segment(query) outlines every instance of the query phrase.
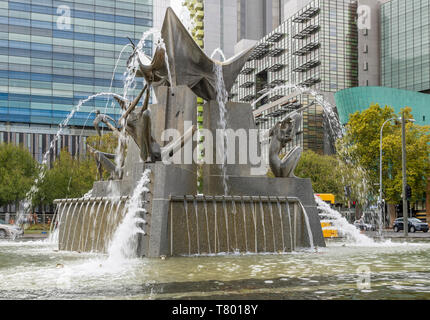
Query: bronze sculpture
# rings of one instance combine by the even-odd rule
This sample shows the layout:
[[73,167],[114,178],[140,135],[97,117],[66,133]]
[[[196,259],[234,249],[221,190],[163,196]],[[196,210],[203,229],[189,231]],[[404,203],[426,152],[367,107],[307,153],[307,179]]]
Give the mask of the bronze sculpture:
[[270,130],[269,135],[271,138],[269,153],[269,165],[275,177],[290,178],[295,178],[294,171],[300,158],[302,153],[302,149],[300,146],[296,146],[285,155],[281,161],[279,156],[281,151],[285,148],[287,144],[293,140],[297,133],[302,120],[302,115],[298,112],[293,112],[280,121]]

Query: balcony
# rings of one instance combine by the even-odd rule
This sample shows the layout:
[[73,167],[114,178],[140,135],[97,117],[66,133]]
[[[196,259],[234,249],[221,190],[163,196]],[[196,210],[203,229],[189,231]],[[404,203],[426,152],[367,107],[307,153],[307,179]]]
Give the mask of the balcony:
[[302,105],[297,99],[293,99],[295,100],[290,101],[282,106],[283,109],[287,111],[297,110],[298,109],[302,107]]
[[275,95],[270,98],[269,97],[269,101],[273,102],[278,100],[284,97],[284,95],[278,94],[276,95]]
[[246,96],[239,100],[246,102],[249,102],[254,100],[255,99],[255,95],[251,94],[250,94]]
[[299,56],[303,56],[306,55],[311,52],[319,48],[320,47],[320,43],[316,42],[312,42],[310,43],[298,50],[293,53],[293,55]]
[[285,53],[285,49],[279,48],[275,48],[271,50],[270,50],[267,55],[271,57],[276,57],[283,53],[284,51]]
[[256,46],[252,53],[251,54],[248,60],[254,60],[261,59],[268,54],[270,50],[268,49],[271,45],[263,42]]
[[255,85],[255,83],[251,81],[248,81],[246,82],[241,85],[240,84],[240,88],[249,88]]
[[315,33],[319,30],[320,26],[318,25],[310,25],[292,37],[295,39],[300,40],[301,40],[306,38]]
[[286,35],[283,33],[275,32],[266,39],[267,42],[273,42],[271,43],[278,42]]
[[293,68],[293,72],[305,72],[310,70],[316,67],[321,64],[321,62],[317,60],[310,60],[304,64],[294,69]]
[[283,64],[277,63],[275,64],[269,68],[268,67],[267,71],[272,72],[276,72],[281,70],[286,66]]
[[305,23],[309,21],[320,12],[320,8],[310,7],[302,13],[293,19],[292,21],[296,23]]
[[269,85],[271,88],[272,86],[272,88],[283,84],[286,83],[286,80],[276,79],[277,80],[273,80]]
[[320,78],[312,77],[299,84],[299,86],[305,87],[309,87],[317,83],[321,82],[321,79]]
[[247,67],[243,69],[242,69],[240,73],[240,74],[245,75],[252,73],[252,72],[256,69],[251,67]]

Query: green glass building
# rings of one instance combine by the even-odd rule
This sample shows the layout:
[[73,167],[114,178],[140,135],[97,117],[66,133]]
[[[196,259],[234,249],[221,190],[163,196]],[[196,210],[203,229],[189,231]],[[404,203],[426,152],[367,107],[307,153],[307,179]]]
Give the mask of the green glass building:
[[350,115],[358,111],[360,112],[368,109],[371,104],[378,104],[383,107],[387,105],[393,108],[396,113],[399,113],[405,106],[412,108],[412,113],[417,124],[422,125],[430,125],[430,95],[417,92],[391,88],[383,87],[357,87],[353,88],[342,90],[335,94],[336,105],[341,123],[345,125],[349,120]]

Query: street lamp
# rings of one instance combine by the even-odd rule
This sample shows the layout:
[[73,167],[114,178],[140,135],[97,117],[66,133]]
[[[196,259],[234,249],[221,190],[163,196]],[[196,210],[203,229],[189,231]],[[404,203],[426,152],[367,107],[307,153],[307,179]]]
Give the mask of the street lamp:
[[416,121],[413,119],[405,119],[405,113],[403,110],[402,115],[402,167],[403,185],[402,189],[403,193],[403,214],[404,232],[404,236],[408,238],[408,222],[407,197],[406,190],[407,186],[406,163],[406,121],[414,123]]
[[390,119],[385,121],[382,126],[381,128],[380,135],[380,174],[379,191],[380,195],[379,196],[379,213],[380,211],[379,220],[379,235],[382,239],[382,219],[384,211],[383,206],[383,176],[383,165],[382,161],[383,153],[383,130],[386,124],[391,121],[396,120],[400,121],[402,119],[400,118],[392,118]]

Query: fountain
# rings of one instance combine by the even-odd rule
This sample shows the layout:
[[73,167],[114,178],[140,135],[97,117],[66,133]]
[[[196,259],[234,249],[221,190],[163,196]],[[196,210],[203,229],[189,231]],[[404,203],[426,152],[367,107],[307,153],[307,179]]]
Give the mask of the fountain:
[[[132,102],[127,99],[126,94],[113,96],[124,112],[118,124],[99,113],[94,125],[103,123],[120,138],[117,155],[106,154],[90,148],[99,166],[111,173],[111,181],[96,181],[90,194],[80,199],[57,199],[58,242],[60,251],[103,252],[115,257],[142,257],[181,256],[246,253],[279,253],[290,252],[300,248],[312,248],[325,246],[310,179],[296,178],[293,173],[302,149],[296,149],[283,159],[279,159],[280,146],[291,140],[298,128],[295,124],[301,117],[300,113],[291,114],[273,128],[270,166],[276,177],[271,179],[264,174],[255,175],[256,164],[249,160],[230,164],[226,153],[233,154],[237,160],[243,152],[241,145],[228,150],[228,132],[244,132],[249,138],[257,129],[250,104],[227,102],[226,94],[251,53],[253,47],[224,62],[212,60],[199,48],[173,11],[168,8],[161,33],[162,38],[152,60],[136,46],[132,44],[134,51],[128,62],[128,86],[134,77],[145,78],[146,86]],[[224,151],[220,156],[216,145],[206,146],[205,153],[214,155],[218,153],[221,163],[203,163],[203,195],[197,195],[197,182],[198,160],[187,152],[196,150],[197,96],[206,100],[203,117],[205,130],[220,140]],[[149,105],[149,91],[154,88],[157,103]],[[255,143],[247,139],[246,150],[255,149]],[[146,90],[143,106],[138,105]],[[171,135],[172,129],[179,134]]]

